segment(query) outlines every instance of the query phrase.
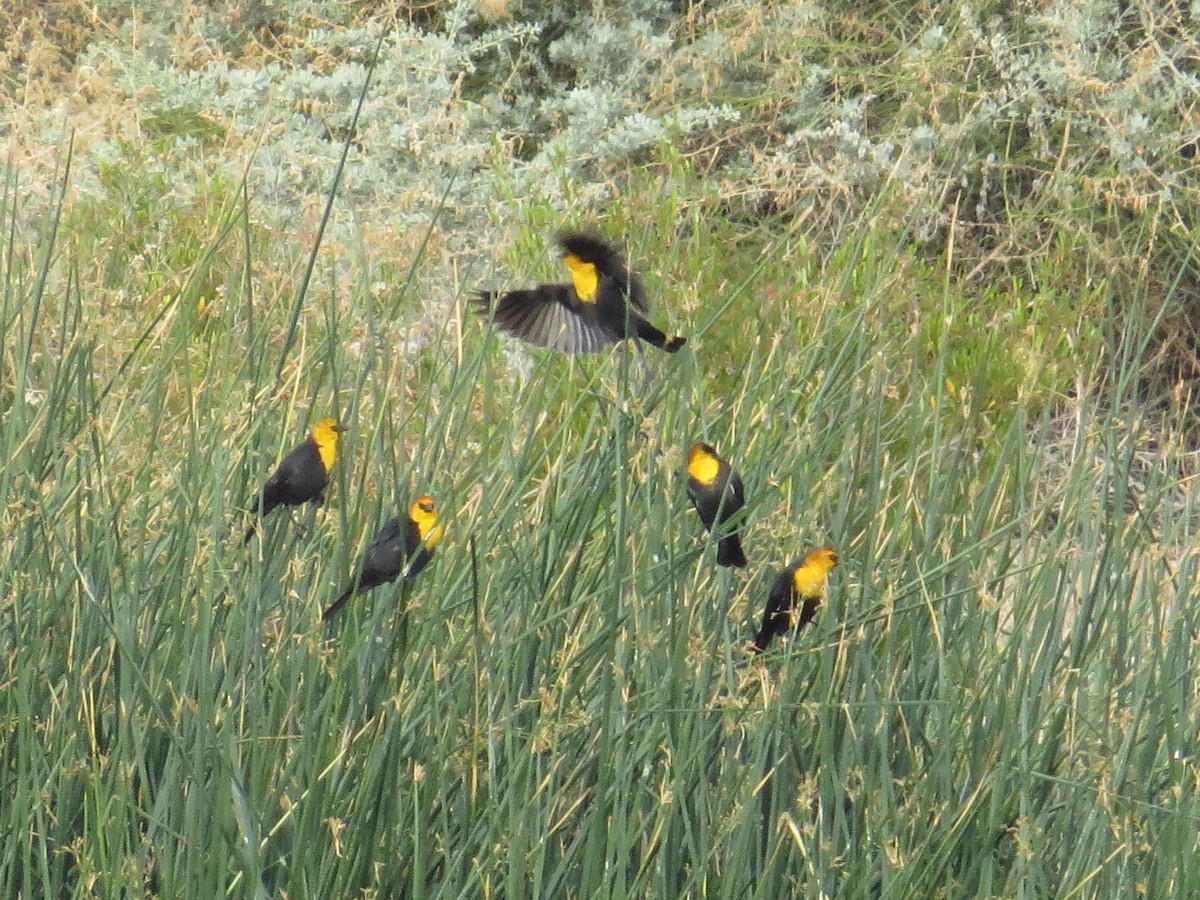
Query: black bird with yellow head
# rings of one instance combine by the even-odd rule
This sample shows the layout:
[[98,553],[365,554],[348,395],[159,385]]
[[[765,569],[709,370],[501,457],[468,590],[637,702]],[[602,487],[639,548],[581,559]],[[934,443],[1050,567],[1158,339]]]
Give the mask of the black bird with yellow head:
[[478,291],[474,302],[481,312],[491,315],[500,329],[528,343],[570,354],[592,353],[626,338],[637,338],[670,353],[678,351],[687,341],[683,336],[669,337],[645,318],[649,311],[641,276],[631,270],[619,250],[597,237],[581,233],[564,233],[558,239],[571,280],[571,284],[544,284],[534,288],[506,292]]

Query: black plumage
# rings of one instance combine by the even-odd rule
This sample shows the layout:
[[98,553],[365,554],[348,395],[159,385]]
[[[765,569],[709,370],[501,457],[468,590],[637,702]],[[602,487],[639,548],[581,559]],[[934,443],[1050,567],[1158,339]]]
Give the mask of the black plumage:
[[322,620],[327,622],[356,594],[396,580],[402,573],[406,580],[414,578],[430,563],[441,534],[441,526],[437,525],[437,515],[434,501],[427,496],[419,498],[413,505],[406,519],[392,518],[380,529],[364,556],[358,577],[333,602],[323,613]]
[[[325,419],[314,426],[307,439],[288,453],[279,464],[258,495],[250,505],[257,519],[261,519],[280,506],[298,506],[308,502],[320,502],[329,480],[329,474],[335,458],[338,434],[345,429],[332,419]],[[256,531],[256,520],[247,530],[243,543],[248,543]]]
[[528,343],[566,353],[592,353],[625,338],[636,337],[673,354],[687,342],[684,337],[669,337],[647,320],[648,306],[640,277],[630,270],[620,252],[606,242],[586,234],[570,233],[560,236],[559,241],[572,280],[571,284],[544,284],[534,288],[506,292],[477,291],[474,302],[481,312],[491,315],[499,328]]
[[[765,607],[761,627],[754,641],[753,649],[757,652],[765,651],[774,637],[786,635],[793,630],[799,631],[813,620],[824,598],[829,574],[838,564],[838,553],[827,546],[812,551],[785,568],[775,579]],[[798,613],[794,612],[798,601],[800,605]]]
[[747,562],[740,539],[739,525],[727,525],[744,508],[744,489],[739,475],[726,460],[720,457],[712,446],[704,443],[697,443],[689,450],[687,467],[688,477],[688,493],[705,527],[711,531],[716,528],[718,536],[717,563],[726,567],[745,567]]

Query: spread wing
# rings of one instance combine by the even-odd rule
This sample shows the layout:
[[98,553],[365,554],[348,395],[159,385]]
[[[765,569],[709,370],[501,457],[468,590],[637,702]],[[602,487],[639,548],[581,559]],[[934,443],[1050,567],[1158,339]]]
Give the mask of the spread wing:
[[491,315],[502,330],[528,343],[566,353],[593,353],[618,339],[599,324],[590,310],[582,309],[571,285],[542,285],[534,289],[513,291],[502,294],[482,291],[477,293],[475,303],[480,310]]

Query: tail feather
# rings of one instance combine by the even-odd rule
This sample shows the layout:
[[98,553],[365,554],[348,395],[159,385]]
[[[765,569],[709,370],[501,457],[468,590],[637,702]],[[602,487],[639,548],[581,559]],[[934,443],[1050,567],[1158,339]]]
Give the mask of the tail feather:
[[765,651],[768,647],[773,636],[773,631],[765,627],[759,631],[754,640],[753,649],[753,653],[760,653]]
[[324,612],[322,616],[322,622],[328,622],[344,606],[353,595],[355,591],[354,584],[343,592]]
[[251,515],[255,517],[245,534],[243,545],[248,544],[255,533],[262,518],[272,511],[278,505],[278,501],[273,501],[262,495],[258,495],[250,505]]
[[731,535],[721,539],[718,543],[717,562],[719,566],[743,568],[748,564],[738,535]]
[[659,346],[665,351],[669,353],[675,353],[685,345],[688,340],[682,336],[675,336],[666,340]]
[[669,353],[675,353],[686,344],[686,338],[681,336],[669,337],[663,332],[647,321],[638,317],[635,323],[637,337]]

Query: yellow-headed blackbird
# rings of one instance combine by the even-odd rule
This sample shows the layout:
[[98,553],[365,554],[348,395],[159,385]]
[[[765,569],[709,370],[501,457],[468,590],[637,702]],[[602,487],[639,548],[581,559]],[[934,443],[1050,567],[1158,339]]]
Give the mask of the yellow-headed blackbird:
[[356,592],[368,590],[393,581],[403,573],[404,579],[412,579],[429,563],[443,535],[443,526],[439,524],[435,500],[423,494],[414,501],[404,522],[397,518],[390,519],[377,534],[364,557],[358,578],[323,612],[322,621],[327,621],[337,613]]
[[[315,500],[320,500],[335,461],[339,433],[345,430],[335,419],[327,418],[314,425],[307,439],[287,454],[264,486],[260,495],[251,504],[254,512],[260,517],[264,517],[280,505],[296,506]],[[254,522],[247,531],[243,543],[248,543],[258,526]]]
[[838,565],[838,553],[831,548],[823,547],[809,552],[802,560],[798,559],[782,571],[773,584],[764,612],[762,626],[754,642],[755,653],[765,650],[774,636],[787,634],[792,628],[797,598],[802,602],[794,626],[797,631],[812,620],[824,597],[829,573]]
[[[697,443],[690,448],[687,458],[688,493],[705,527],[712,531],[715,524],[720,532],[726,532],[723,526],[744,507],[743,485],[737,472],[707,443]],[[717,563],[722,566],[745,567],[746,561],[736,525],[725,533],[718,533]]]
[[544,284],[532,289],[511,291],[506,293],[483,291],[476,292],[475,304],[485,314],[490,312],[501,329],[531,344],[568,353],[591,353],[627,337],[636,337],[673,354],[687,342],[682,336],[670,337],[647,321],[648,306],[640,276],[629,269],[621,253],[608,243],[587,234],[567,233],[558,238],[572,280],[571,284]]

